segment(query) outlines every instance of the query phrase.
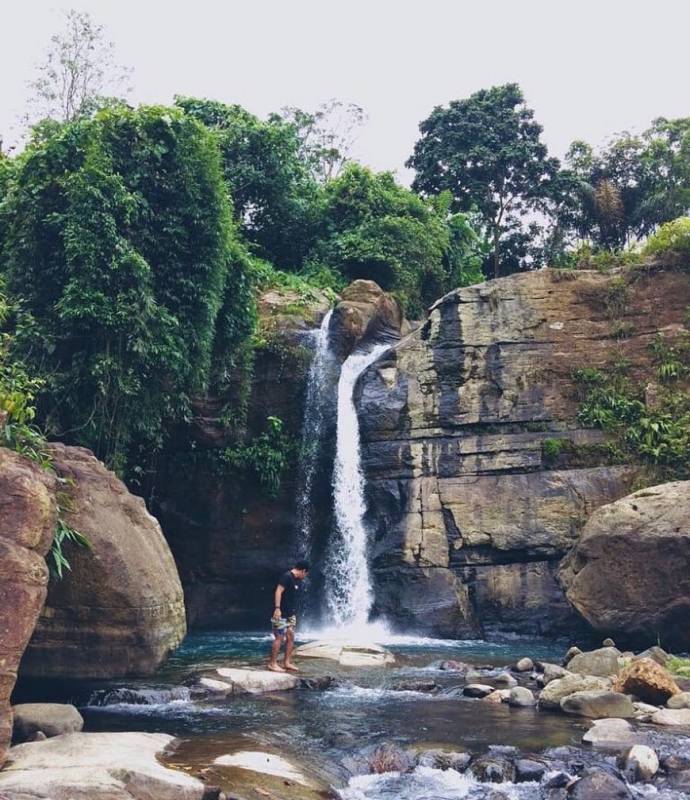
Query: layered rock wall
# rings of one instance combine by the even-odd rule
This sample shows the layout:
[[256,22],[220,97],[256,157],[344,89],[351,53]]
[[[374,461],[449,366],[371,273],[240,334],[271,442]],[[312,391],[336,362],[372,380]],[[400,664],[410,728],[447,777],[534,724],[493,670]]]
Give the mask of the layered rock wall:
[[[573,630],[581,623],[556,580],[557,564],[577,540],[584,521],[599,506],[628,494],[636,471],[624,465],[609,466],[603,456],[601,432],[582,428],[577,420],[578,394],[572,373],[579,367],[608,367],[625,359],[632,377],[649,371],[650,345],[659,333],[682,331],[690,296],[688,277],[669,271],[639,276],[623,295],[620,276],[585,271],[566,273],[544,269],[454,291],[434,304],[425,325],[383,355],[362,377],[357,390],[378,611],[401,625],[448,636],[474,635],[502,631],[551,634]],[[553,459],[544,443],[553,438],[567,441],[566,454]],[[613,320],[611,299],[624,297]]]

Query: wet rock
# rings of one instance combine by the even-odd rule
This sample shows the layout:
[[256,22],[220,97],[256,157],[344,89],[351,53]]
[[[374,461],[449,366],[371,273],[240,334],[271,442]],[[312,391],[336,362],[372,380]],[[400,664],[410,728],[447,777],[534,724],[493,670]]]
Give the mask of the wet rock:
[[483,698],[491,694],[495,691],[494,687],[486,684],[469,684],[464,687],[463,692],[465,696],[477,698]]
[[597,719],[612,718],[628,719],[634,717],[635,711],[631,699],[624,694],[608,691],[585,691],[575,693],[563,698],[560,703],[561,708],[565,713]]
[[528,759],[519,759],[515,761],[515,782],[539,782],[545,773],[546,769],[545,765],[536,761]]
[[494,783],[501,783],[512,780],[514,776],[514,768],[511,762],[506,759],[495,757],[489,755],[478,758],[471,766],[472,771],[479,780],[483,782]]
[[661,758],[661,767],[667,772],[675,772],[685,770],[690,770],[690,758],[684,757],[676,754],[672,754]]
[[182,587],[174,559],[158,522],[148,511],[143,499],[129,492],[125,484],[87,449],[53,443],[48,448],[56,471],[63,479],[65,520],[89,540],[90,548],[73,547],[70,551],[70,580],[50,582],[45,607],[22,662],[23,678],[60,679],[110,679],[123,676],[152,674],[172,649],[179,645],[186,632],[185,606]]
[[395,657],[390,651],[380,645],[372,644],[362,644],[333,641],[317,641],[305,644],[295,649],[295,655],[301,658],[317,658],[337,661],[341,666],[380,666],[395,663]]
[[622,779],[608,772],[594,768],[585,771],[584,775],[568,790],[568,798],[575,800],[632,800],[632,794]]
[[417,758],[417,764],[421,766],[425,766],[443,770],[453,769],[458,772],[464,772],[470,764],[472,757],[470,753],[440,750],[430,750],[419,754]]
[[464,662],[453,660],[445,660],[440,662],[439,669],[445,671],[449,671],[461,673],[465,673],[472,669],[472,666]]
[[666,703],[667,707],[671,709],[685,709],[690,708],[690,692],[681,692],[669,698]]
[[481,671],[473,667],[465,673],[464,677],[466,681],[473,682],[479,682],[484,675]]
[[342,291],[340,301],[334,309],[330,324],[331,339],[340,358],[344,360],[364,338],[381,340],[390,339],[399,339],[404,319],[400,305],[393,296],[383,291],[373,280],[356,280]]
[[638,781],[650,781],[659,770],[659,760],[655,751],[650,747],[643,745],[634,745],[621,756],[620,763],[621,767],[628,780],[633,782]]
[[262,774],[275,776],[305,786],[313,787],[313,784],[296,765],[282,757],[262,751],[241,751],[218,757],[214,760],[213,765],[224,767],[234,767]]
[[337,682],[335,677],[327,675],[320,675],[322,676],[304,677],[300,677],[299,682],[300,688],[316,691],[324,691],[333,687]]
[[680,689],[668,671],[653,659],[649,658],[644,658],[634,661],[624,668],[614,683],[613,690],[635,695],[640,701],[656,705],[660,705],[664,703],[671,697],[680,693]]
[[299,684],[299,680],[295,675],[288,673],[279,673],[266,670],[231,668],[219,668],[215,671],[222,678],[231,683],[233,692],[246,692],[252,694],[295,689]]
[[653,724],[667,726],[690,727],[690,708],[685,708],[681,709],[662,709],[652,716],[651,721]]
[[232,684],[225,681],[216,680],[211,678],[202,677],[190,687],[190,697],[197,700],[206,698],[212,696],[221,696],[226,695],[232,692],[233,688]]
[[614,640],[610,638],[606,638],[602,643],[602,647],[614,647],[616,646]]
[[546,790],[554,790],[563,789],[571,783],[572,779],[570,775],[562,771],[558,771],[548,776],[543,785]]
[[596,676],[584,676],[570,673],[564,677],[551,681],[542,691],[539,697],[539,706],[543,709],[560,709],[560,703],[563,698],[578,692],[604,690],[610,689],[610,681]]
[[203,800],[205,787],[202,782],[185,773],[164,767],[157,759],[173,741],[173,737],[161,733],[76,733],[66,734],[43,741],[18,745],[11,749],[11,761],[0,774],[0,797],[61,798],[77,798],[122,800]]
[[435,681],[412,680],[410,681],[401,681],[390,686],[391,690],[396,691],[405,691],[427,693],[432,693],[437,691],[441,688]]
[[640,736],[634,730],[630,723],[623,719],[616,718],[614,719],[606,719],[596,720],[588,731],[583,735],[582,739],[583,743],[589,744],[606,749],[614,748],[639,743]]
[[534,668],[534,664],[531,658],[524,657],[524,658],[519,659],[515,665],[514,669],[519,672],[531,672]]
[[564,665],[566,665],[577,655],[581,654],[582,650],[576,646],[572,646],[566,653],[564,660]]
[[396,745],[388,743],[377,747],[367,756],[369,773],[380,774],[393,771],[400,772],[406,772],[412,769],[414,765],[414,756],[408,751],[403,749]]
[[614,648],[606,648],[581,653],[574,656],[568,663],[568,670],[573,673],[590,676],[609,677],[613,675],[617,675],[619,669],[618,660],[619,652]]
[[[690,555],[690,538],[687,521],[690,517],[690,481],[677,481],[646,488],[595,510],[586,523],[579,541],[567,559],[560,574],[568,599],[596,630],[618,632],[627,639],[650,640],[659,636],[666,642],[681,649],[690,645],[690,571],[686,568]],[[622,576],[635,576],[627,580]]]
[[668,785],[673,789],[680,792],[690,793],[690,768],[673,773],[668,780]]
[[12,709],[14,717],[13,740],[19,743],[32,740],[40,730],[47,738],[81,731],[85,722],[80,713],[73,705],[53,703],[26,703],[15,705]]
[[506,672],[502,672],[497,675],[493,678],[494,683],[501,686],[506,686],[510,688],[517,686],[517,681],[510,673]]
[[48,571],[44,558],[51,545],[57,512],[55,476],[32,461],[4,447],[0,447],[0,768],[11,740],[12,726],[10,699],[21,657],[33,632],[47,593]]
[[507,702],[510,694],[510,689],[502,689],[494,691],[482,698],[483,702],[498,704],[505,702]]
[[634,702],[633,704],[635,716],[635,719],[639,721],[646,722],[650,721],[652,715],[656,713],[659,709],[657,706],[639,702]]
[[536,701],[533,693],[527,687],[516,686],[511,689],[507,702],[512,707],[529,707],[534,705]]

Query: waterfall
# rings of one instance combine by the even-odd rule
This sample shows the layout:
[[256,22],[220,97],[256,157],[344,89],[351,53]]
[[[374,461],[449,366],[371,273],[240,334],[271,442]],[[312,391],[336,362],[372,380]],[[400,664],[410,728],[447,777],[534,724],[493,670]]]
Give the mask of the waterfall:
[[297,521],[297,555],[309,555],[312,549],[313,537],[313,486],[317,468],[323,436],[324,416],[329,390],[329,373],[334,360],[329,345],[329,327],[332,311],[329,310],[315,334],[315,351],[309,370],[306,393],[301,438],[300,474],[301,478],[298,492],[296,513]]
[[364,522],[365,511],[364,484],[360,460],[359,425],[353,394],[357,380],[366,368],[388,349],[388,345],[379,345],[367,352],[350,355],[342,365],[338,386],[337,409],[337,436],[333,483],[334,506],[337,528],[332,534],[326,568],[326,597],[332,624],[336,627],[346,626],[352,629],[360,629],[366,626],[373,599],[367,552],[367,534]]

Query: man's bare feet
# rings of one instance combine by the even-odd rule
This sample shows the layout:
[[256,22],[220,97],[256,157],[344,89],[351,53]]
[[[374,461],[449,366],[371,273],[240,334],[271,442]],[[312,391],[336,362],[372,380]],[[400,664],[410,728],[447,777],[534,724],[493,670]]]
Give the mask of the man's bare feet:
[[269,663],[268,668],[268,670],[275,672],[285,672],[286,670],[278,664],[276,663]]
[[284,666],[285,670],[293,672],[298,672],[300,671],[298,667],[293,664],[289,662],[284,662]]

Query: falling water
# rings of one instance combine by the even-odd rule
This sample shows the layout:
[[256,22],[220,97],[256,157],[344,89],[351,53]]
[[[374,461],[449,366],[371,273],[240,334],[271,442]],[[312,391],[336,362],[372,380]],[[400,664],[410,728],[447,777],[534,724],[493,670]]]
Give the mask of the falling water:
[[323,438],[324,414],[328,392],[328,377],[333,360],[329,345],[329,326],[332,310],[325,315],[319,329],[315,332],[316,345],[308,376],[302,431],[302,444],[300,470],[301,478],[297,501],[297,555],[307,555],[311,552],[313,531],[313,501],[312,492]]
[[387,349],[389,345],[378,345],[368,352],[350,355],[342,366],[338,385],[336,454],[333,479],[335,516],[337,525],[330,544],[326,580],[326,596],[333,626],[356,630],[366,627],[372,603],[372,594],[367,553],[367,537],[364,522],[365,511],[364,484],[360,460],[359,425],[353,394],[357,380],[364,370]]

